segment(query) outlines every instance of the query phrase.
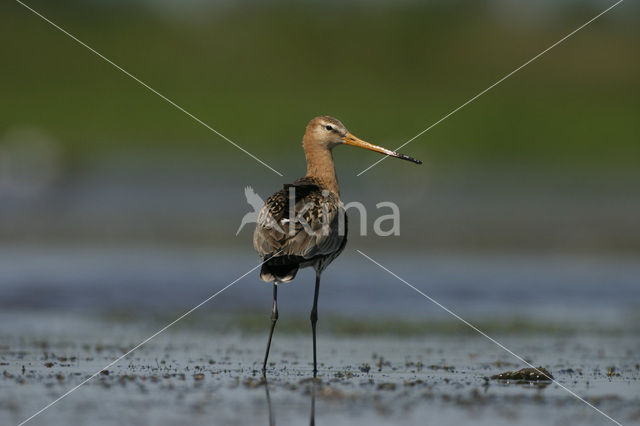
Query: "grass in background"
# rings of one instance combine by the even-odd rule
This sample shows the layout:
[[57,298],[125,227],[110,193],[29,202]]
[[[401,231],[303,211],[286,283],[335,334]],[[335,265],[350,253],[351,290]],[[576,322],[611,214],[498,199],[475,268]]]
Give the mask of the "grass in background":
[[[331,114],[342,118],[355,134],[392,147],[400,144],[601,11],[595,4],[554,7],[548,15],[529,20],[504,13],[495,3],[457,2],[351,4],[273,3],[245,2],[205,7],[193,14],[163,14],[142,3],[56,2],[31,1],[30,5],[211,125],[263,158],[274,157],[273,149],[297,148],[305,123],[316,114]],[[417,158],[427,153],[436,163],[453,162],[478,166],[543,164],[560,168],[588,168],[637,171],[640,155],[639,82],[638,30],[625,15],[637,13],[633,5],[623,4],[406,148]],[[37,126],[59,139],[71,169],[82,167],[86,159],[114,151],[131,150],[198,155],[237,156],[235,149],[14,2],[0,6],[2,17],[0,54],[5,60],[0,72],[3,101],[0,105],[0,135],[17,126]]]

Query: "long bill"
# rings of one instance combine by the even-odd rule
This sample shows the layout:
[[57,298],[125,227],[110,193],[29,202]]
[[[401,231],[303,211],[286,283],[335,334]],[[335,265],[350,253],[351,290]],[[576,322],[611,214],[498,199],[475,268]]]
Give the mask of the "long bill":
[[366,149],[380,153],[389,156],[394,157],[413,162],[417,164],[422,164],[422,161],[413,158],[390,150],[370,143],[362,140],[358,138],[352,134],[348,132],[342,139],[345,144]]

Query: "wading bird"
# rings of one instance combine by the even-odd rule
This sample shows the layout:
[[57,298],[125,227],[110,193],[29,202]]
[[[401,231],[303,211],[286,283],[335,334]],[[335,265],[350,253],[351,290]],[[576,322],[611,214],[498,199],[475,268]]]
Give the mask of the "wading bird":
[[338,145],[345,144],[362,148],[421,164],[421,161],[363,141],[351,134],[339,120],[328,116],[320,116],[311,120],[307,126],[303,139],[303,146],[307,163],[307,175],[280,190],[267,199],[260,211],[253,237],[254,247],[263,261],[260,274],[262,280],[273,283],[273,302],[270,331],[262,371],[264,376],[274,329],[278,318],[277,297],[278,285],[293,280],[299,269],[310,266],[315,269],[316,275],[313,305],[310,317],[313,337],[313,377],[317,375],[316,335],[317,307],[321,273],[342,251],[346,245],[347,221],[340,195],[331,150]]

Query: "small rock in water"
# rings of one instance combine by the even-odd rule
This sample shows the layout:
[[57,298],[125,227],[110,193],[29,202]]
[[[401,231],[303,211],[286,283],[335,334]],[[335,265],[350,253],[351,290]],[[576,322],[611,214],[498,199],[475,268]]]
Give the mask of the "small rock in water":
[[553,377],[549,371],[542,367],[536,368],[524,368],[514,372],[513,371],[509,371],[496,375],[491,376],[491,379],[496,380],[513,380],[536,381],[544,381],[553,380]]

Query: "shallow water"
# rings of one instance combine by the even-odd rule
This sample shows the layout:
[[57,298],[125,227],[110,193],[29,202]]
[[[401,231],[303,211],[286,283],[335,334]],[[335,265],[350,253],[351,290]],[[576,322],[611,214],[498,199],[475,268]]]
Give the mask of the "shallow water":
[[[544,386],[499,383],[485,378],[503,371],[518,369],[523,364],[482,336],[451,336],[432,334],[399,337],[339,336],[321,332],[319,339],[320,383],[311,382],[311,333],[282,333],[276,328],[267,385],[261,382],[259,371],[267,334],[209,331],[179,323],[83,386],[31,421],[35,425],[89,424],[94,425],[129,424],[171,425],[184,423],[226,425],[269,424],[270,412],[273,424],[305,424],[310,421],[312,403],[315,408],[315,421],[317,425],[424,424],[580,424],[593,425],[614,424],[555,384]],[[17,424],[115,359],[163,325],[148,321],[110,321],[94,315],[41,312],[0,314],[0,371],[0,424]],[[640,422],[640,341],[637,334],[604,335],[586,332],[568,336],[531,335],[523,337],[512,334],[494,336],[502,343],[535,364],[549,369],[559,383],[569,388],[624,425]]]
[[[274,337],[268,386],[261,382],[259,371],[267,335],[272,289],[253,272],[159,336],[34,419],[31,424],[149,425],[198,424],[232,425],[269,424],[270,413],[274,424],[306,424],[314,406],[316,425],[426,424],[614,424],[555,384],[545,386],[498,383],[484,378],[525,365],[354,251],[359,248],[446,307],[465,318],[532,363],[549,369],[556,379],[623,424],[640,423],[640,324],[637,307],[640,302],[640,263],[633,257],[561,255],[450,253],[377,251],[354,246],[349,248],[323,276],[320,297],[319,347],[320,383],[311,382],[311,341],[308,319],[313,293],[313,275],[303,270],[293,284],[282,285],[279,295],[280,320]],[[0,247],[0,425],[19,423],[248,270],[258,263],[253,251],[223,251],[194,247],[66,245],[42,246],[24,244]]]
[[[589,256],[558,254],[503,254],[411,252],[381,252],[354,245],[348,246],[344,253],[323,275],[320,299],[320,312],[332,314],[429,317],[447,314],[355,251],[360,249],[444,305],[462,315],[517,314],[537,318],[577,321],[592,320],[596,311],[598,322],[626,322],[640,301],[640,262],[635,256]],[[0,308],[53,308],[101,310],[182,310],[193,306],[245,273],[259,263],[253,251],[214,250],[198,247],[63,245],[48,246],[24,245],[0,246]],[[270,308],[271,286],[260,281],[255,270],[219,297],[224,301],[214,309],[229,311]],[[309,312],[313,294],[313,271],[303,270],[292,284],[283,285],[280,295],[282,311],[299,314]]]

